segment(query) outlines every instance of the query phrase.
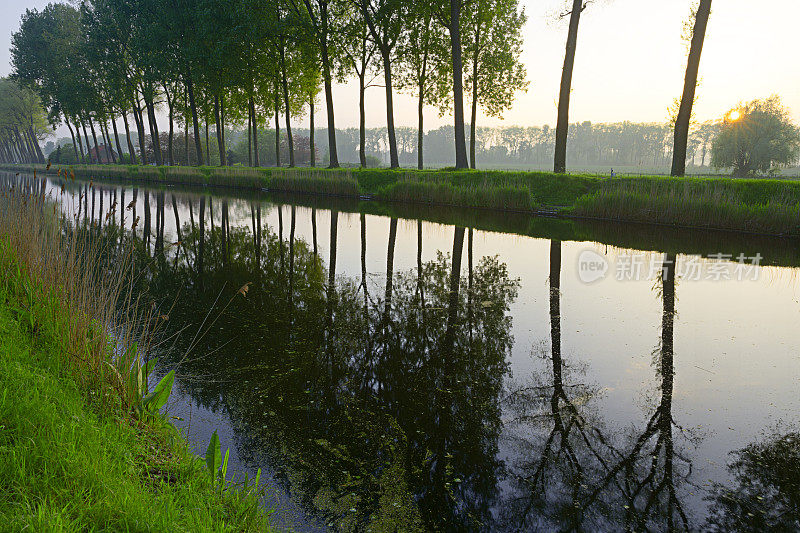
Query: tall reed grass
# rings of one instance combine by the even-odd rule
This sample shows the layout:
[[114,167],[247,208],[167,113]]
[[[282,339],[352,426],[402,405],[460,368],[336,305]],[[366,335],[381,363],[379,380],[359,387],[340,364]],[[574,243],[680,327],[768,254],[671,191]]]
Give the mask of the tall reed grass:
[[[258,480],[226,479],[227,461],[199,461],[177,430],[158,414],[171,389],[175,372],[169,372],[150,393],[146,380],[156,360],[141,361],[151,346],[163,317],[135,295],[134,242],[115,226],[93,228],[62,216],[60,195],[46,197],[44,181],[22,178],[0,181],[0,392],[0,522],[2,531],[271,531],[268,512],[260,507]],[[114,239],[101,238],[98,232],[117,231]],[[220,456],[219,439],[210,450]],[[112,206],[109,218],[122,206]]]
[[[135,181],[318,194],[357,198],[366,196],[390,202],[478,208],[502,211],[535,212],[543,205],[562,217],[574,215],[612,220],[724,229],[739,231],[785,235],[799,235],[798,210],[800,203],[800,181],[767,179],[694,178],[643,177],[608,179],[577,175],[562,175],[540,172],[469,171],[461,170],[418,171],[385,169],[301,169],[226,167],[165,167],[94,165],[77,165],[67,170],[53,168],[50,172],[88,177],[102,176]],[[0,168],[24,169],[29,167],[0,165]],[[37,166],[39,172],[45,171],[45,167]]]
[[800,201],[797,188],[791,184],[776,188],[767,195],[754,196],[735,183],[729,184],[722,180],[701,180],[651,179],[624,179],[607,181],[596,191],[583,196],[576,201],[573,213],[582,216],[692,227],[701,227],[775,234],[800,235]]
[[43,195],[44,184],[37,180],[26,180],[20,184],[0,183],[0,242],[4,244],[1,264],[6,268],[16,268],[31,282],[20,288],[26,294],[27,306],[38,306],[37,313],[46,313],[53,322],[61,325],[57,333],[75,371],[89,387],[103,389],[111,387],[116,393],[108,397],[118,400],[123,410],[131,407],[141,392],[133,389],[127,379],[133,365],[142,365],[153,342],[160,317],[133,292],[133,248],[114,251],[115,261],[102,260],[108,251],[99,239],[91,239],[87,228],[63,217],[59,199]]
[[388,201],[490,209],[528,212],[533,210],[535,206],[529,189],[516,187],[493,180],[477,181],[463,181],[451,179],[445,176],[439,178],[427,176],[423,178],[417,174],[409,173],[404,175],[396,182],[385,187],[376,195],[377,199]]
[[288,169],[273,171],[270,176],[268,188],[273,191],[352,197],[358,197],[360,193],[357,182],[349,171],[344,171],[334,174],[311,170]]

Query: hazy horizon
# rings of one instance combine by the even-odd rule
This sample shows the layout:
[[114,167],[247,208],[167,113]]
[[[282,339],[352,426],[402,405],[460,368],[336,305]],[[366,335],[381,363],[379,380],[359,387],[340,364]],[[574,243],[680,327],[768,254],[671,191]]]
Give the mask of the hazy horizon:
[[[687,54],[686,45],[681,38],[682,27],[690,12],[691,1],[645,2],[638,0],[598,0],[587,7],[581,19],[570,109],[570,122],[664,122],[668,120],[668,108],[681,93]],[[800,16],[800,3],[795,0],[768,0],[771,9],[755,8],[746,0],[729,0],[713,4],[702,60],[695,116],[700,121],[717,118],[739,102],[779,94],[796,121],[800,122],[800,66],[793,62],[790,53],[795,47],[793,29]],[[479,114],[478,125],[538,126],[555,124],[556,108],[566,35],[566,22],[556,16],[565,0],[519,0],[527,12],[522,60],[527,69],[530,85],[527,93],[519,93],[513,108],[504,114],[504,121]],[[0,75],[10,74],[10,40],[26,8],[41,9],[50,2],[42,0],[7,0],[0,10]],[[358,84],[354,81],[336,85],[334,92],[337,129],[358,126]],[[383,88],[375,87],[367,91],[367,127],[385,126],[385,103]],[[416,101],[411,95],[398,94],[395,99],[395,121],[398,126],[417,126]],[[426,108],[425,130],[453,122],[449,114],[441,117],[435,108]],[[326,126],[326,118],[322,110],[324,95],[320,94],[318,101],[317,126]],[[306,124],[306,117],[300,117],[296,124]]]

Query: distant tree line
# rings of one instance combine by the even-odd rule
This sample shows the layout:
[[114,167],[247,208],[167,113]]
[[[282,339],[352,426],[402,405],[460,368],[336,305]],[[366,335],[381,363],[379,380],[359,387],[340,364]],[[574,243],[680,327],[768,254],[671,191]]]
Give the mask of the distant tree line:
[[[611,166],[656,169],[669,167],[672,156],[671,127],[666,123],[584,123],[570,125],[568,162],[571,166],[581,168]],[[478,158],[483,166],[546,168],[552,163],[554,152],[554,129],[546,125],[533,127],[511,126],[494,127],[480,126],[475,128],[475,143],[468,139],[468,150]],[[363,128],[354,128],[336,129],[337,150],[341,165],[375,166],[390,164],[387,128]],[[451,167],[454,156],[453,126],[443,126],[423,133],[424,161],[428,167]],[[707,168],[711,165],[712,145],[721,127],[716,121],[697,125],[690,134],[687,155],[689,166]],[[413,166],[419,161],[417,128],[396,126],[395,131],[400,166]],[[247,130],[230,129],[226,133],[229,164],[247,165],[253,149]],[[259,161],[266,166],[275,166],[275,128],[265,128],[258,131]],[[309,165],[312,159],[310,134],[307,128],[293,130],[298,165]],[[194,150],[184,150],[185,145],[194,146],[191,134],[187,140],[181,131],[175,134],[173,151],[177,161],[196,164]],[[313,157],[326,165],[329,155],[326,129],[316,129],[313,144],[315,151]],[[76,163],[69,137],[59,140],[60,156],[53,161]],[[202,150],[209,155],[211,164],[219,164],[218,147],[213,135],[207,144],[201,135]],[[285,135],[280,136],[280,159],[287,162],[289,153]],[[166,151],[168,144],[167,133],[160,133],[161,148]],[[146,154],[152,159],[154,152],[152,141],[145,143]],[[120,140],[124,151],[127,141],[123,133]],[[56,153],[54,144],[44,155]],[[364,164],[361,159],[361,146],[364,150]],[[133,145],[139,145],[133,132]]]

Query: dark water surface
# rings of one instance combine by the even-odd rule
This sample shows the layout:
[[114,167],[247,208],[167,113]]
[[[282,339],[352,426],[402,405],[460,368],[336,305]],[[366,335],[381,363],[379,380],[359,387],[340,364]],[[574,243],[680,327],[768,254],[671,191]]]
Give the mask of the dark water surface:
[[[798,527],[800,394],[798,242],[710,232],[688,232],[655,227],[596,224],[474,212],[391,207],[354,202],[139,187],[77,182],[66,184],[65,210],[98,227],[103,238],[137,242],[137,260],[146,272],[140,289],[155,298],[169,317],[166,340],[159,352],[161,370],[176,369],[178,377],[169,410],[197,450],[202,453],[216,428],[236,470],[252,474],[262,468],[277,524],[297,530],[385,531],[676,530],[759,530],[770,524],[787,531]],[[54,180],[47,186],[58,197],[62,184]]]

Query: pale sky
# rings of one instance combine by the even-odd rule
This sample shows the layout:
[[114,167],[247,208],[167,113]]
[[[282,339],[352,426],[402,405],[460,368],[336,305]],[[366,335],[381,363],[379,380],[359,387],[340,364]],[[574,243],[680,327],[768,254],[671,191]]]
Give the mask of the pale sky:
[[[686,63],[686,45],[681,39],[682,23],[688,18],[691,0],[598,0],[585,10],[581,19],[573,82],[570,121],[614,122],[619,121],[667,121],[668,106],[681,94]],[[797,36],[800,17],[800,0],[714,0],[700,71],[701,78],[695,113],[699,121],[719,117],[738,102],[778,93],[800,123],[800,64],[797,60]],[[568,24],[555,18],[565,0],[520,0],[529,17],[524,32],[523,62],[528,71],[529,91],[518,95],[514,108],[505,113],[505,120],[479,118],[479,124],[529,125],[555,124],[557,98]],[[26,8],[43,8],[48,2],[42,0],[3,0],[0,9],[0,75],[10,72],[9,57],[10,34],[18,28],[20,17]],[[350,83],[335,87],[336,124],[339,128],[358,126],[357,84]],[[386,125],[383,88],[371,88],[367,97],[367,126],[372,127]],[[395,98],[395,120],[398,125],[416,126],[416,105],[413,98],[398,94]],[[452,123],[450,117],[439,117],[435,108],[426,111],[426,129]],[[325,119],[321,99],[316,124],[324,127]]]

